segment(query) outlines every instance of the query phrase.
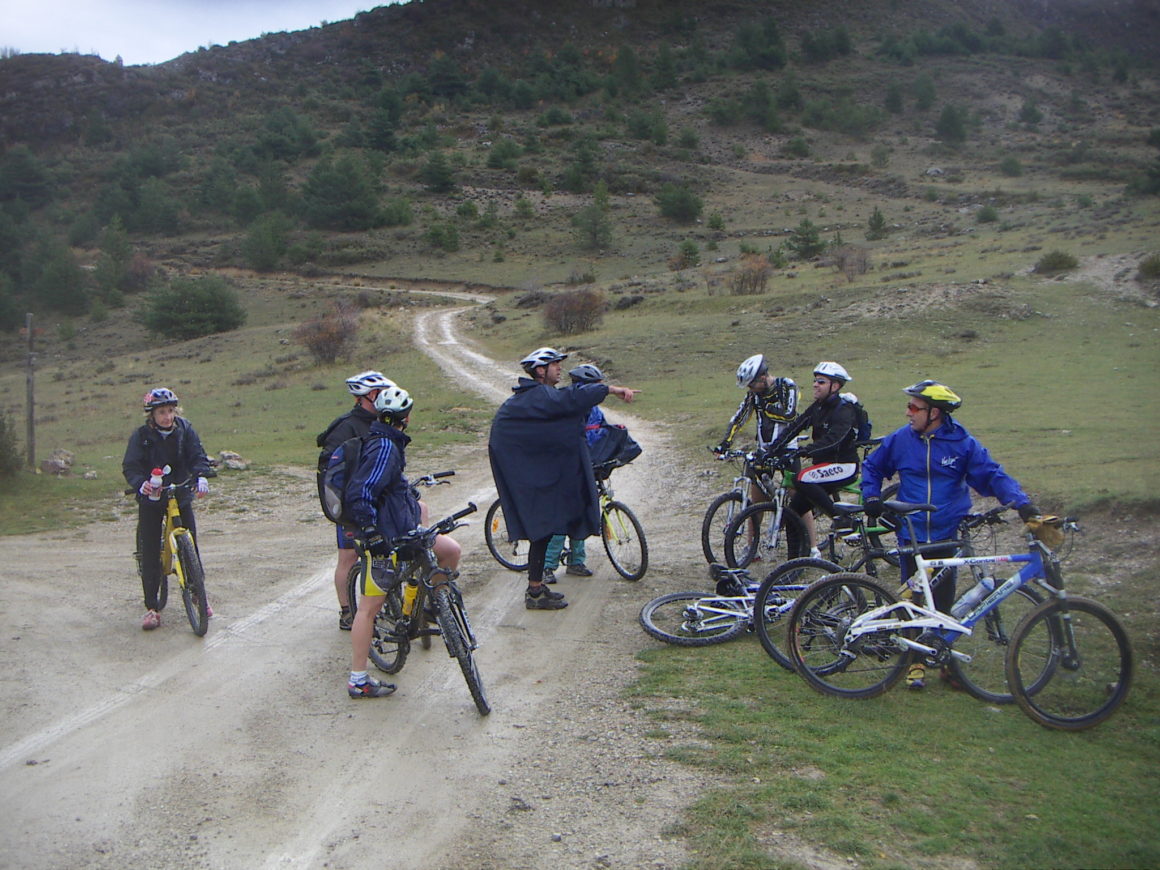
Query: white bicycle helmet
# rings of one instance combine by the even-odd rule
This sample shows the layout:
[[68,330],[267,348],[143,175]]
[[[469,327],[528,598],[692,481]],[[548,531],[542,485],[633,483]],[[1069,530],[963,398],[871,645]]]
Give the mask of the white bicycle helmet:
[[758,354],[750,357],[743,361],[738,368],[736,375],[739,388],[745,389],[754,379],[768,371],[768,365],[763,354]]
[[604,380],[604,376],[600,369],[594,365],[590,364],[583,364],[569,371],[569,375],[573,383],[597,383]]
[[176,394],[166,387],[160,387],[149,390],[143,397],[143,408],[147,412],[157,407],[167,405],[177,405],[179,400]]
[[387,378],[380,372],[373,370],[368,370],[346,379],[347,389],[355,396],[366,396],[373,390],[394,386],[394,383]]
[[375,408],[382,419],[397,422],[406,417],[410,412],[414,403],[407,391],[395,385],[381,388],[374,401]]
[[843,366],[835,362],[829,361],[818,362],[813,371],[814,376],[821,375],[844,384],[853,380],[848,373]]
[[543,366],[566,359],[568,355],[561,353],[553,348],[549,347],[541,347],[531,353],[522,360],[520,362],[521,367],[530,374],[536,367]]

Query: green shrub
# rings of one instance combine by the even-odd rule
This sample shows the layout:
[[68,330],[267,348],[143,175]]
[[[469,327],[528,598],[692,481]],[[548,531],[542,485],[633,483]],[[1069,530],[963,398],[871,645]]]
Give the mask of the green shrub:
[[806,260],[818,256],[825,251],[827,243],[820,238],[820,231],[809,219],[805,219],[793,230],[787,245],[798,259]]
[[999,163],[999,169],[1002,174],[1009,177],[1020,177],[1023,173],[1023,166],[1020,160],[1013,156],[1007,156]]
[[456,209],[457,216],[469,220],[476,220],[479,216],[479,211],[474,201],[470,200],[465,200],[458,205]]
[[23,461],[17,444],[15,427],[7,413],[0,413],[0,478],[12,477],[18,472]]
[[699,218],[703,208],[703,201],[691,190],[687,186],[667,183],[662,188],[657,197],[656,202],[661,215],[681,223],[692,223]]
[[178,278],[167,286],[157,289],[147,296],[138,317],[146,328],[163,338],[189,339],[238,328],[245,323],[247,315],[240,303],[236,292],[225,279],[218,276],[208,276],[197,278]]
[[530,201],[525,197],[521,196],[515,203],[515,212],[516,216],[522,219],[529,219],[534,217],[534,209]]
[[998,221],[999,217],[999,212],[992,206],[988,205],[981,208],[976,215],[976,222],[981,223],[992,223]]
[[866,239],[871,241],[885,238],[889,230],[886,219],[880,209],[876,206],[871,216],[868,220],[867,231],[865,235]]
[[1039,274],[1052,274],[1072,270],[1078,266],[1078,259],[1069,253],[1056,250],[1043,255],[1035,265],[1034,271]]
[[718,212],[713,212],[708,219],[707,225],[709,229],[716,231],[723,231],[725,227],[723,216]]
[[780,151],[785,156],[801,158],[807,158],[810,154],[810,147],[805,138],[799,136],[788,141]]
[[460,247],[460,240],[458,232],[453,223],[437,223],[430,226],[425,235],[426,241],[433,247],[449,253],[458,251]]
[[1138,269],[1137,278],[1143,280],[1155,280],[1160,279],[1160,254],[1153,254],[1141,261]]
[[685,240],[680,246],[677,253],[669,261],[669,267],[675,271],[678,271],[699,266],[701,262],[701,258],[700,251],[696,243],[691,240]]

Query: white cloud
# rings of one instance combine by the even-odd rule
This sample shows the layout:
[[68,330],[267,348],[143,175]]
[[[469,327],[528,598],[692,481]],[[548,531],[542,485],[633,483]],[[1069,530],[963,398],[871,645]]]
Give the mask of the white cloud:
[[13,49],[23,54],[71,52],[94,54],[111,61],[119,55],[126,65],[164,62],[197,48],[256,38],[264,33],[299,30],[352,18],[358,13],[398,0],[0,0],[0,48]]

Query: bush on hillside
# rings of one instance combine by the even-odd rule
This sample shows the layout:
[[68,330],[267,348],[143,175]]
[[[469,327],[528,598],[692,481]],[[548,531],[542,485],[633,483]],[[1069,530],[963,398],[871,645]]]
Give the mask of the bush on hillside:
[[1155,280],[1160,279],[1160,254],[1153,254],[1143,260],[1138,267],[1137,280]]
[[17,445],[15,428],[8,414],[0,414],[0,478],[12,477],[18,472],[21,466],[22,459]]
[[998,221],[999,214],[996,208],[990,205],[981,208],[976,214],[976,222],[981,223],[990,223]]
[[175,279],[170,285],[157,289],[146,297],[138,318],[147,329],[164,339],[184,340],[236,329],[245,323],[247,315],[235,291],[225,279],[218,276]]
[[1002,174],[1009,177],[1020,177],[1023,173],[1023,167],[1021,161],[1017,158],[1013,156],[1007,156],[999,163],[999,169]]
[[1054,274],[1072,270],[1078,266],[1078,261],[1076,257],[1068,253],[1056,250],[1043,255],[1034,267],[1034,271],[1039,274]]
[[832,252],[832,261],[835,267],[844,274],[848,282],[852,282],[858,277],[867,273],[871,265],[871,256],[867,249],[852,245],[841,245]]
[[727,284],[731,295],[760,295],[766,291],[772,272],[772,267],[769,261],[765,256],[758,254],[747,254],[742,258],[741,263],[728,275]]
[[661,215],[681,223],[692,223],[700,217],[703,207],[703,201],[691,190],[687,186],[668,183],[663,186],[656,200]]
[[551,330],[560,334],[569,335],[591,330],[601,323],[606,305],[604,295],[598,290],[584,288],[553,295],[544,306],[543,315],[546,326]]
[[340,357],[345,357],[356,341],[360,325],[357,308],[352,304],[339,300],[329,313],[302,323],[294,331],[292,335],[294,339],[305,347],[318,365],[334,364]]

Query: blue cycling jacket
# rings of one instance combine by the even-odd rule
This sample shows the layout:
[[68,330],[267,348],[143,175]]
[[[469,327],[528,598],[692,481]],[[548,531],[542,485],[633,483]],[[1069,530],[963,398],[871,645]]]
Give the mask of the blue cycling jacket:
[[[880,497],[883,480],[897,476],[901,482],[897,500],[914,503],[931,503],[938,506],[938,511],[913,515],[914,528],[920,542],[943,540],[954,536],[961,521],[971,510],[972,502],[969,489],[973,489],[981,495],[998,499],[1002,503],[1020,507],[1031,501],[1017,482],[990,455],[987,449],[964,427],[948,416],[931,435],[918,435],[907,424],[888,435],[863,463],[861,488],[864,499]],[[903,525],[899,530],[899,539],[909,540]]]
[[419,505],[404,474],[405,466],[405,448],[411,439],[398,428],[376,420],[365,438],[357,467],[345,490],[344,500],[350,507],[350,515],[360,528],[375,527],[388,542],[418,527],[420,519]]

